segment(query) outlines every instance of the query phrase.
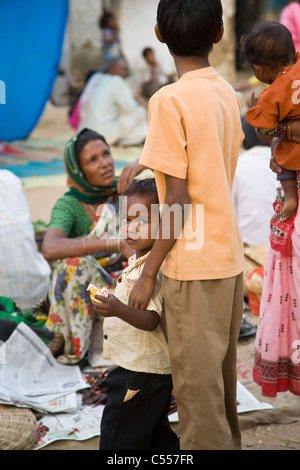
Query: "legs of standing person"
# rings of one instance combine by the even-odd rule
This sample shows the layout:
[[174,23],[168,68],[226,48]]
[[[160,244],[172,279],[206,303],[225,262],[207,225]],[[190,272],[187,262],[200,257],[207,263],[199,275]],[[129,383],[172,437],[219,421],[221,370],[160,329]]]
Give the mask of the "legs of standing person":
[[230,324],[229,341],[227,352],[223,362],[223,374],[225,390],[230,393],[225,393],[225,404],[227,419],[230,426],[233,444],[233,448],[237,450],[241,448],[241,435],[237,409],[237,373],[236,369],[237,361],[237,343],[239,336],[243,310],[244,289],[243,274],[241,274],[236,278],[236,285],[233,289],[232,315]]
[[236,349],[243,309],[243,274],[228,279],[201,281],[175,281],[165,277],[165,304],[170,355],[175,397],[178,406],[180,435],[180,445],[182,450],[214,450],[239,449],[241,439],[237,412],[236,389],[237,384],[236,367]]
[[86,290],[90,281],[100,288],[105,285],[104,281],[98,270],[98,263],[94,257],[87,257],[83,258],[70,258],[61,260],[57,263],[53,272],[49,295],[50,301],[50,308],[47,322],[46,323],[47,328],[55,332],[60,332],[64,335],[65,343],[63,354],[57,357],[58,362],[69,364],[77,363],[84,357],[89,347],[91,339],[93,326],[93,314],[89,294]]
[[101,423],[100,444],[100,450],[149,450],[153,449],[168,450],[179,450],[179,441],[177,436],[170,427],[167,414],[169,410],[172,388],[172,380],[171,375],[150,374],[131,371],[118,367],[110,372],[107,377],[108,391],[107,403],[104,410]]

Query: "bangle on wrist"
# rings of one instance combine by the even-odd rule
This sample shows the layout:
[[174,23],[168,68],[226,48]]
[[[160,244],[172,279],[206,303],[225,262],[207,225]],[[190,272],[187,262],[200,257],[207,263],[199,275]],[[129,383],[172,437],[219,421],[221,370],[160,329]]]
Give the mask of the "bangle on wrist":
[[113,242],[113,252],[116,253],[120,252],[120,239],[118,238],[116,239],[114,239]]
[[106,250],[107,254],[112,254],[120,251],[120,240],[119,238],[115,239],[106,238]]
[[287,139],[288,141],[292,141],[293,140],[292,131],[292,122],[288,120],[286,123],[286,133]]
[[283,141],[286,140],[286,121],[282,121],[278,123],[277,137],[281,140]]
[[292,123],[290,120],[287,120],[280,122],[278,126],[278,131],[277,136],[283,141],[293,141],[292,128]]
[[111,254],[111,246],[110,239],[108,238],[106,238],[106,251],[108,255]]
[[84,237],[82,240],[83,251],[84,255],[88,255],[86,245],[86,240]]
[[120,252],[120,238],[118,237],[115,241],[115,252],[118,253]]

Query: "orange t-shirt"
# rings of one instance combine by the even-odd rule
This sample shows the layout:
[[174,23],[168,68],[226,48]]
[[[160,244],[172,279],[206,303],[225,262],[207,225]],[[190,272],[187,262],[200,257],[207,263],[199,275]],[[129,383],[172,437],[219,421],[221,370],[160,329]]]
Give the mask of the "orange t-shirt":
[[[249,124],[256,128],[271,129],[275,129],[280,121],[287,119],[300,119],[300,54],[298,53],[296,57],[296,62],[291,66],[285,68],[283,72],[279,74],[275,81],[265,90],[260,94],[260,98],[256,106],[249,109],[246,114],[246,118]],[[290,170],[300,170],[300,145],[294,142],[282,141],[275,148],[275,156],[278,164]]]
[[186,180],[193,215],[185,222],[183,234],[177,240],[163,263],[162,272],[168,277],[179,280],[198,280],[227,278],[239,274],[244,269],[244,262],[242,238],[235,209],[232,202],[231,190],[241,141],[243,137],[238,99],[232,87],[211,67],[207,67],[186,73],[175,83],[161,88],[149,101],[149,130],[140,161],[141,164],[154,170],[161,205],[165,198],[165,174]]

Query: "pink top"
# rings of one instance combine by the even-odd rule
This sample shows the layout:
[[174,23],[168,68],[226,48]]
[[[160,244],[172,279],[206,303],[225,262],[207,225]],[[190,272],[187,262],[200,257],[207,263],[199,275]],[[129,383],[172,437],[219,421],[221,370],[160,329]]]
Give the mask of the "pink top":
[[280,23],[287,27],[291,33],[295,47],[296,51],[300,51],[300,4],[297,2],[292,2],[284,8],[281,12],[280,17]]

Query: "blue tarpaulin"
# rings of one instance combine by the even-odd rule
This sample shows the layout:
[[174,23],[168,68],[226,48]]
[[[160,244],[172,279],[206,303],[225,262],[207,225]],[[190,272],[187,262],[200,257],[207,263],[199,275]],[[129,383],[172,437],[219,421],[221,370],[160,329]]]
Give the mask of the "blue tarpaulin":
[[51,94],[52,89],[58,70],[61,55],[66,23],[68,15],[68,0],[1,0],[0,5],[0,141],[10,141],[27,138],[36,125]]

